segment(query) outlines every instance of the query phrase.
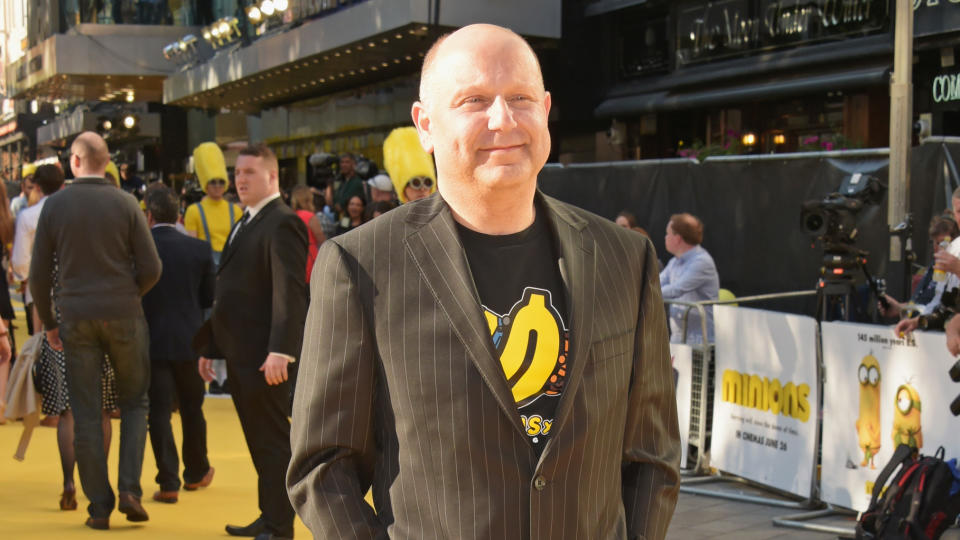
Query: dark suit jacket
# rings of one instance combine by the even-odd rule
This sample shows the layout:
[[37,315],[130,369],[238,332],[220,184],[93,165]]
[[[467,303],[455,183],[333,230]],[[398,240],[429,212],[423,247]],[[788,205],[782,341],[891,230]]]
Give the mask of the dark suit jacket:
[[[390,212],[357,229],[324,243],[317,258],[292,420],[292,459],[286,480],[292,504],[316,538],[472,539],[663,538],[674,510],[679,484],[679,442],[675,396],[656,255],[648,238],[599,217],[547,197],[542,197],[558,243],[571,318],[570,372],[551,435],[539,459],[532,448],[497,357],[450,210],[438,194]],[[362,499],[372,484],[376,514]]]
[[304,320],[306,315],[307,293],[304,277],[308,247],[307,230],[302,220],[278,198],[264,206],[238,236],[225,246],[217,272],[214,307],[209,321],[195,342],[206,357],[225,358],[236,366],[260,368],[269,352],[286,354],[299,359],[302,342]]
[[195,361],[197,357],[191,346],[191,340],[203,323],[204,317],[203,310],[210,307],[213,302],[215,269],[210,248],[207,243],[183,234],[171,226],[161,226],[150,229],[163,267],[160,281],[141,299],[150,332],[150,361],[171,362]]

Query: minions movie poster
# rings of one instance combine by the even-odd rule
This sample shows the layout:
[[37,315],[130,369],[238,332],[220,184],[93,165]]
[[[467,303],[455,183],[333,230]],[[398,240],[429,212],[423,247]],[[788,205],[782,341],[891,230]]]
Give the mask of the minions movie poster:
[[895,337],[891,327],[837,322],[821,324],[825,377],[824,388],[821,490],[823,501],[862,512],[868,507],[874,480],[889,460],[900,443],[914,446],[923,454],[934,454],[938,446],[944,446],[948,458],[957,456],[957,431],[960,427],[960,420],[951,416],[948,408],[950,401],[960,389],[950,381],[947,372],[954,361],[946,350],[944,333],[940,332],[915,332],[911,339]]
[[681,443],[681,468],[687,468],[692,391],[692,376],[693,348],[688,345],[671,343],[670,347],[671,361],[673,371],[677,403],[678,421]]
[[816,336],[816,321],[810,317],[739,307],[715,306],[716,359],[714,409],[711,449],[711,464],[721,470],[762,484],[805,497],[811,494],[815,459],[818,403]]

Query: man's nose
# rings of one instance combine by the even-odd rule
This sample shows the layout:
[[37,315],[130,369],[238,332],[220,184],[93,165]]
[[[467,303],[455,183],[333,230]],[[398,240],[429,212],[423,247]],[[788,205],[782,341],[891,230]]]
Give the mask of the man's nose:
[[517,125],[513,117],[513,112],[504,98],[498,95],[494,100],[488,110],[488,129],[495,131],[510,129]]

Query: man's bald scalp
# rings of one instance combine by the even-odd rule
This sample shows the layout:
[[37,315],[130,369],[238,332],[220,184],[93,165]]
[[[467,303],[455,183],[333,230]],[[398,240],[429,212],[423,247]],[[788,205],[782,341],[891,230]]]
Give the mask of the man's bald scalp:
[[440,36],[433,44],[425,55],[421,71],[421,76],[419,90],[419,101],[426,103],[426,98],[427,90],[431,85],[433,74],[433,65],[440,50],[444,42],[450,37],[464,30],[470,29],[473,27],[488,27],[497,29],[514,36],[521,41],[533,58],[537,67],[537,74],[543,87],[543,78],[538,56],[528,42],[521,36],[509,28],[486,24],[474,24],[462,28],[452,33],[447,33]]
[[102,137],[92,131],[87,131],[78,135],[71,146],[71,150],[85,160],[89,169],[93,171],[104,171],[110,159],[108,146]]

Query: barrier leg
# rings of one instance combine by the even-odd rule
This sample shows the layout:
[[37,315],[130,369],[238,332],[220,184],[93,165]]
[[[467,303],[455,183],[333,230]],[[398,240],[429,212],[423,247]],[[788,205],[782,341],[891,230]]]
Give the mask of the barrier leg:
[[813,523],[809,523],[809,521],[825,517],[836,516],[855,516],[856,512],[849,510],[839,509],[827,504],[827,508],[810,512],[787,515],[775,518],[771,521],[775,526],[835,534],[844,538],[855,538],[855,526],[846,527]]
[[801,500],[785,500],[737,492],[694,487],[703,484],[720,482],[741,483],[762,490],[769,489],[739,477],[716,475],[706,477],[681,479],[680,492],[686,493],[764,505],[800,509],[809,509],[815,507],[819,504],[811,499]]

